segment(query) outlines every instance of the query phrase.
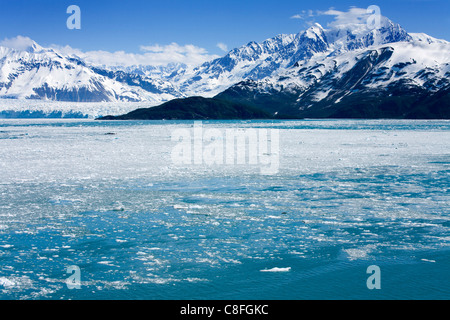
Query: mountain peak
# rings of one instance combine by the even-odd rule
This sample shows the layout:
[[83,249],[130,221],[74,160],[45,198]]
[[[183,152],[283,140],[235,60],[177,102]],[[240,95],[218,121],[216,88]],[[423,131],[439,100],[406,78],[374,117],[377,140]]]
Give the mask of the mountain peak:
[[312,39],[321,39],[323,42],[324,38],[324,29],[320,24],[316,23],[309,28],[300,36],[305,37]]
[[316,22],[317,23],[315,23],[309,28],[312,29],[319,30],[323,31],[324,29],[321,24],[320,24]]
[[44,51],[44,48],[34,41],[31,41],[33,42],[28,45],[23,51],[25,51],[31,53],[38,53]]

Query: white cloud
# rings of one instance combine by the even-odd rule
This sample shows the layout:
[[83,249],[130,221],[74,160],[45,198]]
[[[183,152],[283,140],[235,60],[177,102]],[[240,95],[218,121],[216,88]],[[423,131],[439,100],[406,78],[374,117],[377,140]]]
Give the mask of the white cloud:
[[220,43],[217,44],[217,47],[221,49],[222,51],[227,52],[228,50],[228,46],[225,44],[220,42]]
[[97,65],[116,66],[151,65],[158,66],[173,63],[182,63],[191,66],[196,66],[202,63],[218,58],[218,56],[209,54],[206,49],[189,44],[187,45],[180,45],[176,43],[172,43],[167,45],[160,45],[158,44],[140,47],[141,53],[128,53],[124,51],[109,52],[100,50],[83,52],[82,50],[66,46],[52,45],[52,48],[61,53],[67,55],[75,55],[90,63]]
[[330,23],[330,26],[342,26],[358,24],[365,24],[370,14],[367,13],[367,9],[364,9],[355,7],[351,7],[348,12],[339,11],[332,8],[320,14],[324,15],[333,16],[335,20]]
[[297,14],[294,15],[289,18],[293,19],[297,19],[304,20],[308,18],[311,18],[317,15],[317,12],[316,12],[312,10],[302,10],[301,13]]
[[304,16],[300,14],[297,14],[290,17],[292,19],[303,19],[304,17]]
[[389,20],[381,15],[381,12],[377,12],[369,9],[374,7],[378,8],[380,7],[372,6],[368,8],[349,7],[351,8],[347,11],[339,11],[334,8],[330,8],[325,11],[321,11],[303,10],[302,12],[295,15],[291,16],[291,19],[299,19],[305,21],[309,25],[315,24],[314,18],[326,16],[332,17],[334,19],[328,23],[329,27],[345,28],[349,28],[356,29],[354,28],[364,29],[369,27],[368,22],[369,18],[373,18],[375,14],[378,14],[380,24],[382,24]]
[[17,50],[26,50],[32,46],[35,42],[31,39],[29,37],[25,37],[20,35],[14,38],[6,38],[0,42],[0,46],[6,47]]
[[377,28],[377,29],[390,23],[390,20],[381,14],[381,10],[378,6],[374,5],[367,8],[362,8],[352,7],[346,12],[335,10],[334,8],[330,8],[328,11],[322,12],[320,14],[334,17],[334,20],[327,25],[334,28],[346,29],[350,29],[354,32],[365,32],[372,29]]

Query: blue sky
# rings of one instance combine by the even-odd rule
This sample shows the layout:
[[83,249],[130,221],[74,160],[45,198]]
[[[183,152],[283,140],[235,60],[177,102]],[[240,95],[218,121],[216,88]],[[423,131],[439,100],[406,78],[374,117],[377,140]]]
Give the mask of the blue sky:
[[[258,42],[282,33],[297,33],[307,27],[307,21],[290,17],[308,10],[325,11],[331,8],[346,12],[352,5],[363,9],[371,5],[379,5],[383,15],[400,24],[409,32],[423,32],[435,37],[450,40],[450,0],[407,0],[353,1],[341,0],[337,1],[321,0],[310,1],[296,0],[278,0],[274,1],[258,0],[231,0],[227,1],[179,0],[89,0],[57,0],[0,0],[0,40],[21,35],[32,39],[44,46],[56,45],[67,46],[85,51],[101,50],[110,52],[121,51],[129,53],[139,53],[146,47],[164,46],[175,44],[180,46],[191,45],[203,49],[203,54],[223,55],[226,48],[231,49],[245,44],[253,40]],[[81,30],[68,30],[65,22],[69,16],[66,12],[67,7],[74,4],[81,8]],[[313,20],[325,26],[331,20],[331,16],[314,16]],[[220,49],[218,43],[223,43]]]

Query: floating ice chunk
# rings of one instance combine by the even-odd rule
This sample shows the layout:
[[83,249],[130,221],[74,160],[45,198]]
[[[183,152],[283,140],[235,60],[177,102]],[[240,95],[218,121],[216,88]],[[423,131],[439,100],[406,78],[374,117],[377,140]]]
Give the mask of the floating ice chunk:
[[5,277],[0,277],[0,286],[7,287],[11,287],[15,286],[15,282],[12,281]]
[[289,272],[291,271],[291,267],[282,268],[274,267],[276,268],[268,269],[260,270],[260,272]]
[[117,202],[112,210],[113,211],[120,212],[125,211],[124,206],[121,204],[123,203]]
[[357,249],[355,248],[351,249],[347,249],[343,250],[349,260],[353,261],[354,260],[363,259],[367,259],[369,255],[369,254],[372,250],[373,249],[368,246],[365,248]]
[[185,279],[185,281],[193,283],[198,282],[206,282],[210,281],[207,279],[197,278],[193,278],[189,277]]

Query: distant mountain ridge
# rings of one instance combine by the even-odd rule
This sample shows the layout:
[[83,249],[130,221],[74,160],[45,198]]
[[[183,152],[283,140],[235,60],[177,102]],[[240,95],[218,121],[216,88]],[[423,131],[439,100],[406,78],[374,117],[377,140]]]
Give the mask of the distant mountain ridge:
[[[409,43],[393,43],[357,53],[349,52],[333,59],[319,58],[297,65],[274,78],[268,78],[261,80],[247,80],[233,86],[217,96],[219,98],[258,106],[267,112],[274,114],[281,113],[303,118],[450,118],[450,107],[448,94],[450,86],[450,66],[448,62],[437,63],[435,60],[443,45],[448,48],[448,44],[434,44],[434,53],[427,44],[425,48]],[[435,62],[434,67],[427,66],[423,61],[428,59]],[[428,109],[422,105],[423,101],[428,101]]]
[[[384,17],[377,29],[360,24],[340,26],[334,25],[326,29],[317,24],[295,35],[279,35],[260,43],[252,42],[232,50],[222,57],[193,68],[180,64],[163,67],[145,66],[107,68],[88,64],[76,56],[65,56],[52,49],[44,49],[34,42],[23,51],[0,47],[0,98],[87,102],[148,102],[151,107],[175,99],[197,96],[225,100],[258,108],[276,117],[280,114],[295,117],[417,117],[446,117],[450,74],[450,45],[448,41],[436,39],[425,34],[409,34],[401,26]],[[424,100],[431,110],[421,107]]]
[[148,108],[140,108],[126,114],[118,116],[107,116],[98,118],[97,120],[235,120],[272,119],[271,115],[259,109],[241,103],[222,100],[214,98],[191,97],[182,99],[174,99],[159,106]]

